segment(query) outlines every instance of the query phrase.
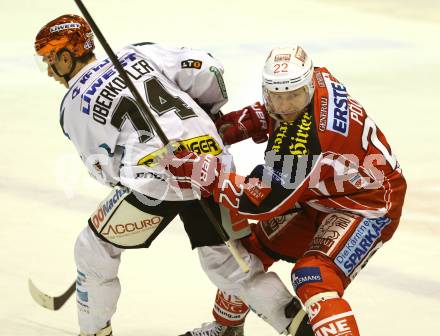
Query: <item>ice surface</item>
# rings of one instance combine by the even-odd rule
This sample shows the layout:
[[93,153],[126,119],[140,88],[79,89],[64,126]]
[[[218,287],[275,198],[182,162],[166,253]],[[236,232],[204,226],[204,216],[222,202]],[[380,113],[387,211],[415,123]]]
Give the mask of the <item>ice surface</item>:
[[[230,0],[211,2],[196,0],[159,2],[134,0],[128,1],[87,1],[90,10],[114,49],[131,42],[150,41],[207,49],[224,63],[230,100],[224,110],[233,110],[260,98],[260,70],[268,52],[272,47],[300,43],[312,54],[315,64],[328,67],[349,89],[353,97],[360,101],[385,133],[399,160],[409,185],[401,226],[392,241],[377,253],[346,292],[358,319],[363,336],[435,334],[440,327],[440,242],[440,193],[439,154],[435,144],[439,138],[440,14],[438,1],[266,1]],[[1,38],[0,73],[1,129],[0,199],[2,219],[0,226],[0,336],[76,335],[77,329],[74,299],[56,313],[36,306],[27,290],[27,280],[30,276],[41,289],[55,295],[64,291],[74,279],[73,246],[76,236],[86,223],[87,216],[108,191],[88,177],[73,147],[63,136],[58,124],[58,108],[65,89],[37,70],[33,58],[33,39],[41,25],[59,15],[70,12],[78,13],[73,1],[2,1],[0,17]],[[175,335],[210,319],[215,290],[199,267],[196,253],[191,251],[180,223],[176,221],[159,237],[150,250],[125,252],[120,270],[123,291],[113,323],[116,336]],[[233,148],[239,172],[246,173],[261,160],[264,147],[245,142]],[[275,331],[251,313],[246,325],[247,336],[277,335]],[[289,287],[290,264],[280,263],[274,267]],[[97,55],[104,55],[100,47]]]

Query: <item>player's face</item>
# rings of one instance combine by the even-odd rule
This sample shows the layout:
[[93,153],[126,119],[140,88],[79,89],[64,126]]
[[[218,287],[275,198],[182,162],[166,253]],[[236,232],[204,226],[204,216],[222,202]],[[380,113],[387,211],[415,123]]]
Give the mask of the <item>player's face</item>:
[[47,66],[47,75],[66,87],[68,87],[68,84],[65,79],[57,74],[53,69],[54,66],[60,75],[69,73],[71,65],[70,60],[70,56],[68,60],[63,54],[59,55],[47,56],[43,57],[43,61]]
[[284,92],[275,92],[269,91],[268,94],[273,114],[275,114],[280,119],[284,121],[290,122],[296,120],[300,114],[301,115],[308,103],[308,92],[305,86],[298,89],[292,91]]

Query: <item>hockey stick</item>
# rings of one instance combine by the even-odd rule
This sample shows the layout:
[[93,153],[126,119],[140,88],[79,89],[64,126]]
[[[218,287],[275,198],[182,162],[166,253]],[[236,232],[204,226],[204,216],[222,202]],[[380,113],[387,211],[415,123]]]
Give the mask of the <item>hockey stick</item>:
[[50,296],[40,291],[33,283],[29,278],[28,283],[29,290],[34,300],[41,306],[50,310],[57,310],[61,308],[67,301],[72,295],[75,291],[76,287],[76,282],[73,283],[64,293],[59,296]]
[[[83,15],[90,25],[93,31],[121,77],[123,79],[136,101],[139,105],[153,128],[157,133],[160,139],[165,146],[170,151],[174,150],[171,145],[169,140],[147,106],[139,91],[138,91],[120,63],[118,59],[88,11],[81,0],[74,0]],[[234,258],[241,268],[243,272],[247,273],[250,269],[234,245],[229,239],[221,224],[217,219],[205,200],[200,198],[199,203],[212,224],[230,251]]]

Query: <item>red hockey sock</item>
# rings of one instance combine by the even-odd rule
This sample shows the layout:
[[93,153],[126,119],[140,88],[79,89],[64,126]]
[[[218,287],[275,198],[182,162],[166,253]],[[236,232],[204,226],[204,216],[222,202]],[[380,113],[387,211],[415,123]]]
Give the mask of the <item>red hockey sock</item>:
[[360,336],[356,321],[350,306],[344,299],[330,295],[325,295],[328,293],[323,293],[314,296],[306,302],[307,312],[309,316],[310,323],[316,336]]
[[234,295],[230,295],[222,291],[217,290],[213,311],[213,315],[216,321],[222,325],[227,326],[235,326],[243,324],[247,315],[249,311],[249,307],[240,299]]

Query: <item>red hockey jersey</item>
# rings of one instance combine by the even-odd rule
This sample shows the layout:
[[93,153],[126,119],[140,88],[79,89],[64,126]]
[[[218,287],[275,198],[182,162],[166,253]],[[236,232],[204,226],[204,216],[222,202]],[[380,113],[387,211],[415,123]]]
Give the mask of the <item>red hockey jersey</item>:
[[345,211],[361,215],[368,218],[376,218],[386,216],[392,219],[400,218],[406,187],[406,183],[398,163],[384,135],[360,104],[349,95],[345,86],[338,81],[326,68],[315,68],[314,77],[315,91],[314,98],[305,113],[293,122],[280,122],[270,135],[265,157],[265,164],[257,166],[247,178],[257,177],[265,184],[271,186],[271,191],[258,206],[245,193],[240,198],[238,213],[246,217],[256,219],[268,219],[294,210],[299,204],[304,203],[322,212]]

